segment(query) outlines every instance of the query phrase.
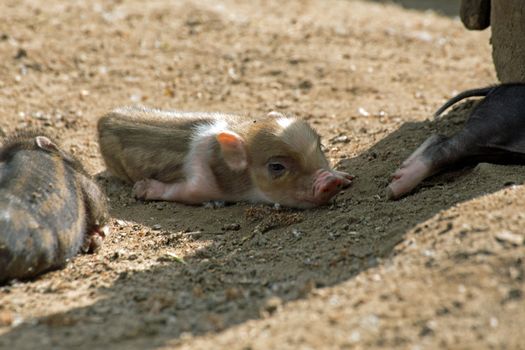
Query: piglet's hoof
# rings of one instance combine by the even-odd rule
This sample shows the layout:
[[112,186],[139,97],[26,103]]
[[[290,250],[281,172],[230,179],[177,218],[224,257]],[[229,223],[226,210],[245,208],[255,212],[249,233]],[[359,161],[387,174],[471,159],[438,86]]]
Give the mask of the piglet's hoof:
[[135,198],[140,199],[146,199],[149,186],[148,182],[150,182],[146,179],[138,181],[134,184],[132,191],[132,194]]
[[99,252],[102,246],[103,242],[103,237],[97,234],[92,234],[84,240],[83,244],[81,247],[81,252],[87,254],[94,254]]
[[101,227],[96,226],[91,233],[90,231],[85,237],[84,241],[81,247],[81,252],[86,253],[93,254],[99,252],[102,246],[105,237],[107,237],[111,231],[110,225],[106,225]]
[[391,200],[395,200],[408,193],[414,189],[420,182],[431,174],[431,169],[425,162],[421,160],[422,156],[419,154],[414,158],[410,158],[404,162],[401,166],[392,176],[392,180],[387,189],[387,198]]
[[345,188],[351,185],[353,180],[355,179],[355,176],[345,172],[336,170],[333,170],[334,175],[338,176],[344,179],[344,183],[343,188]]

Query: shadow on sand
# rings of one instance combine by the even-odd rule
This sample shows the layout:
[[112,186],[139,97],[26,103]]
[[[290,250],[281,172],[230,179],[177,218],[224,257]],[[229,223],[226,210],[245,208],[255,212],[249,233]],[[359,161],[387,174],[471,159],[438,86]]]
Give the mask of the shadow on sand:
[[[245,214],[251,205],[241,204],[213,210],[196,207],[182,207],[179,218],[189,226],[195,217],[202,218],[195,224],[204,231],[191,239],[208,242],[205,247],[185,257],[186,264],[167,260],[147,270],[121,273],[112,285],[99,291],[106,297],[91,305],[73,309],[65,313],[52,315],[55,319],[68,321],[55,323],[37,319],[19,326],[0,337],[0,347],[8,349],[61,348],[90,349],[98,348],[125,349],[132,348],[153,349],[168,343],[176,344],[185,332],[198,336],[207,332],[217,332],[272,313],[276,306],[267,301],[277,297],[284,303],[303,298],[313,289],[333,286],[353,278],[367,269],[383,263],[408,231],[451,206],[501,189],[509,183],[523,183],[525,175],[520,167],[495,166],[487,172],[478,166],[457,176],[439,175],[425,182],[414,194],[395,202],[385,200],[383,193],[389,175],[404,158],[432,132],[451,133],[460,128],[465,119],[467,110],[463,105],[443,120],[407,123],[359,156],[343,162],[342,166],[357,176],[353,187],[340,196],[333,206],[307,211],[284,211],[291,215],[303,215],[304,221],[279,228],[256,231],[259,223],[248,220]],[[168,228],[174,222],[171,213],[160,214],[154,204],[138,203],[126,206],[115,206],[112,213],[115,218],[137,221],[138,213],[144,218],[155,217],[158,224]],[[158,244],[177,246],[178,238],[169,232],[153,231]],[[217,227],[217,223],[240,222],[241,230],[209,233],[207,227]],[[110,182],[107,186],[118,189],[109,192],[116,203],[119,194],[128,193],[129,188]],[[192,218],[184,218],[183,211],[192,212]],[[77,338],[74,334],[81,328],[83,337]],[[498,168],[506,175],[501,179]],[[142,222],[149,227],[150,221]]]

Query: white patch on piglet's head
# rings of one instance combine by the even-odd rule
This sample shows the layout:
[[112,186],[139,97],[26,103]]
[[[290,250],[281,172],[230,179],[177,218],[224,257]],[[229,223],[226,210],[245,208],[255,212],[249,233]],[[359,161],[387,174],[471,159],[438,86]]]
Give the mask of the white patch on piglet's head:
[[295,152],[301,155],[303,159],[305,167],[312,170],[316,170],[320,168],[325,169],[329,168],[329,165],[324,154],[321,149],[320,137],[314,129],[306,122],[302,120],[293,118],[280,118],[276,121],[282,129],[277,135]]

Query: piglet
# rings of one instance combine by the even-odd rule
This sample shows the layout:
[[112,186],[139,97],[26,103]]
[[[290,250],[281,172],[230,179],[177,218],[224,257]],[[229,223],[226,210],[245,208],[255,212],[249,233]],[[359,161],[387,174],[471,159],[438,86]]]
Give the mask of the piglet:
[[95,251],[99,248],[103,238],[109,233],[109,216],[106,196],[84,169],[80,162],[71,155],[62,150],[51,138],[36,132],[28,132],[7,138],[0,149],[0,283],[13,279],[22,279],[31,278],[50,270],[60,268],[77,253]]
[[229,114],[169,111],[136,107],[123,107],[115,110],[102,117],[98,123],[100,150],[109,171],[118,177],[134,185],[133,193],[138,199],[174,201],[190,204],[197,204],[209,201],[244,201],[268,203],[277,203],[284,206],[303,208],[310,208],[328,203],[341,189],[351,184],[352,175],[332,169],[321,149],[320,137],[306,121],[274,112],[262,117],[254,117]]

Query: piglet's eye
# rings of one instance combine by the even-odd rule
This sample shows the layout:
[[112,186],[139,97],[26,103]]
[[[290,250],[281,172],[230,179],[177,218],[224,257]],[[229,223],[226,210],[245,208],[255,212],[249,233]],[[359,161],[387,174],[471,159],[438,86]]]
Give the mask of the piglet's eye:
[[281,176],[285,173],[286,169],[286,168],[283,164],[276,162],[270,162],[272,163],[268,163],[267,167],[269,173],[272,178],[277,178]]

